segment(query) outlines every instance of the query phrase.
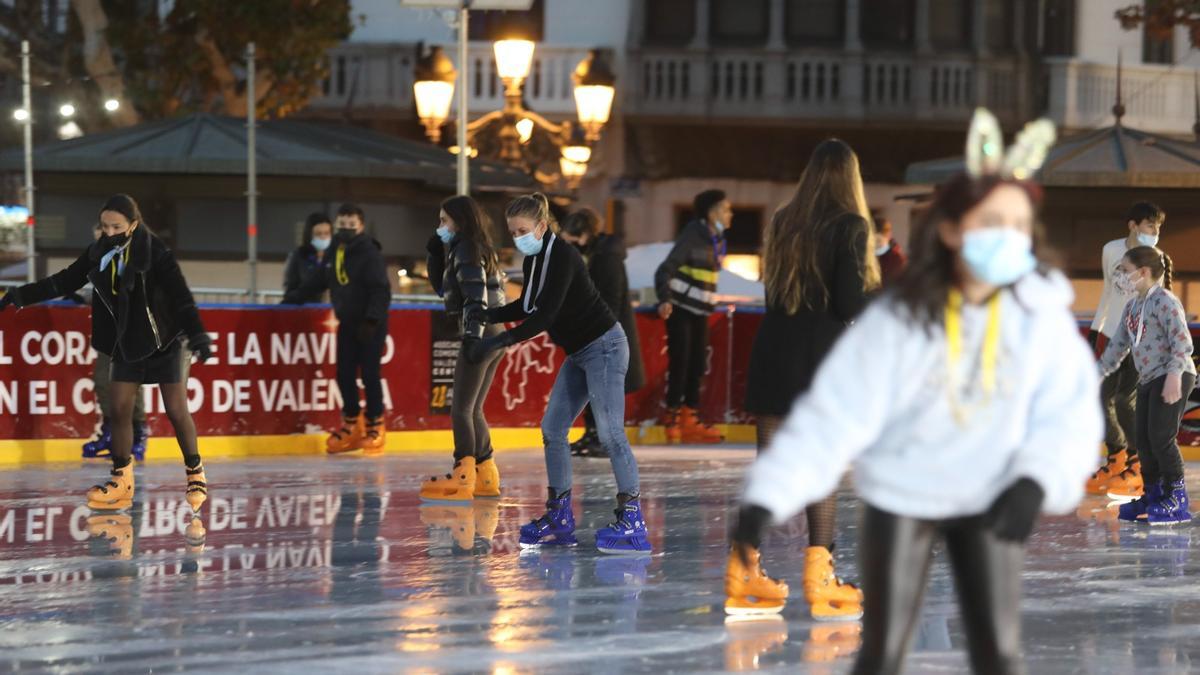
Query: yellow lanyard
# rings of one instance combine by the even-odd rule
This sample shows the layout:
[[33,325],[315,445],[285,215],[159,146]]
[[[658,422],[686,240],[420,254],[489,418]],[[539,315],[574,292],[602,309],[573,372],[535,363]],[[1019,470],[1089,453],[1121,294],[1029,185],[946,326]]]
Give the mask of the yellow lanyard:
[[348,275],[345,269],[345,245],[339,245],[337,250],[335,264],[335,270],[336,278],[339,284],[344,286],[349,283]]
[[[963,301],[962,293],[956,289],[951,289],[945,311],[945,328],[947,340],[947,364],[949,387],[948,393],[953,414],[960,425],[964,423],[968,415],[959,399],[960,391],[960,380],[958,364],[962,355],[961,317]],[[988,317],[980,357],[981,385],[985,395],[985,400],[989,400],[995,389],[1000,336],[1000,292],[996,292],[988,302]]]

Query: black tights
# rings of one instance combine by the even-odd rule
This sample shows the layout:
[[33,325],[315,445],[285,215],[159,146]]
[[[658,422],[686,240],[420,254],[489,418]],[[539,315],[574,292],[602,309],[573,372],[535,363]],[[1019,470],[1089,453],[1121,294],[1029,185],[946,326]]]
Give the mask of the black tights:
[[[834,532],[836,524],[836,493],[807,506],[805,513],[807,520],[810,546],[819,546],[832,551],[834,543]],[[760,455],[769,445],[783,418],[778,416],[758,416],[757,421],[757,450]]]
[[[137,383],[114,381],[111,386],[113,413],[114,418],[112,430],[112,457],[114,468],[120,468],[128,465],[131,459],[133,441],[132,434],[132,419],[135,398],[141,386]],[[200,462],[195,425],[188,408],[186,380],[184,383],[164,384],[159,385],[166,414],[173,427],[186,464],[193,469]]]
[[864,595],[863,642],[853,672],[857,674],[899,673],[918,619],[936,539],[943,538],[955,578],[972,671],[978,674],[1023,673],[1020,657],[1020,576],[1024,552],[1023,545],[998,540],[979,517],[932,521],[896,516],[865,504],[859,556]]

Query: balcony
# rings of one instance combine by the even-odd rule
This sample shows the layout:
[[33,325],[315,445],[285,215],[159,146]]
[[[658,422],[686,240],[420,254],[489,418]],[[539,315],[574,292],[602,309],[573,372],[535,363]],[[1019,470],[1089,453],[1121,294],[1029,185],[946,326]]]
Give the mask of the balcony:
[[[417,45],[408,43],[366,44],[344,43],[329,52],[330,75],[309,105],[316,110],[340,109],[352,106],[356,110],[387,111],[398,118],[416,117],[413,97],[413,75]],[[576,113],[571,76],[577,64],[587,56],[588,50],[582,47],[555,47],[538,44],[524,92],[527,108],[551,117],[564,116],[574,117]],[[474,114],[502,108],[504,87],[496,72],[491,42],[477,42],[469,44],[470,83],[469,105]],[[456,45],[442,46],[460,73]]]
[[837,51],[827,53],[720,50],[648,49],[630,54],[623,84],[633,91],[622,98],[625,114],[652,117],[683,116],[725,118],[877,121],[881,119],[957,123],[967,120],[976,105],[989,106],[1005,124],[1015,124],[1027,117],[1029,77],[1013,58],[979,60],[968,57],[919,57],[911,55],[876,56]]
[[[1172,135],[1191,136],[1193,125],[1197,120],[1194,98],[1196,94],[1195,70],[1191,69],[1174,69],[1168,65],[1122,66],[1122,96],[1126,111],[1121,124],[1143,131]],[[1050,118],[1064,130],[1080,130],[1108,126],[1114,122],[1112,109],[1116,100],[1117,72],[1116,66],[1084,62],[1063,58],[1052,58],[1045,61],[1043,86]]]

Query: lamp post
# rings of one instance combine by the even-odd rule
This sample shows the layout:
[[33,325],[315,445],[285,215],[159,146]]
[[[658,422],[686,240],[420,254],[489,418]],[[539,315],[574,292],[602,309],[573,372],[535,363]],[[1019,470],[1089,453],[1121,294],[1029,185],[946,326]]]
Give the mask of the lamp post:
[[[573,78],[578,124],[571,121],[555,123],[524,107],[521,93],[532,66],[535,44],[528,40],[510,39],[494,42],[493,49],[497,73],[504,85],[504,106],[471,122],[461,115],[456,122],[459,134],[458,152],[461,163],[466,152],[473,153],[478,146],[474,141],[486,128],[496,141],[493,153],[504,162],[525,168],[541,182],[549,184],[561,179],[573,190],[586,172],[593,145],[600,140],[602,130],[610,118],[615,92],[615,77],[599,50],[594,50],[576,67]],[[419,116],[431,141],[440,143],[442,126],[449,117],[448,97],[453,90],[457,75],[452,66],[438,65],[439,50],[435,47],[427,59],[419,61],[415,77],[414,92]],[[532,142],[539,130],[561,154],[542,163],[532,156],[546,145]],[[461,98],[466,95],[466,84],[460,84],[457,92]],[[548,163],[555,167],[549,174],[538,169]],[[460,68],[466,63],[466,55],[461,55]]]

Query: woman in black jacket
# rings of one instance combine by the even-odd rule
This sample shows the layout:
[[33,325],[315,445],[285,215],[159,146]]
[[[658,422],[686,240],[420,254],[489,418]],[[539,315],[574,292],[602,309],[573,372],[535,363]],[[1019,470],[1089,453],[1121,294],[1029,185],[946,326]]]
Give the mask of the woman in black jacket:
[[[626,395],[638,390],[645,385],[644,369],[625,265],[626,249],[620,237],[604,233],[599,215],[592,209],[585,207],[569,215],[564,221],[561,237],[579,250],[588,266],[589,275],[603,300],[622,325],[629,343],[630,358],[624,388]],[[590,404],[584,411],[585,433],[579,440],[571,444],[571,454],[578,456],[608,458],[599,438]]]
[[114,418],[111,480],[87,491],[88,507],[103,510],[130,508],[135,483],[131,460],[133,400],[141,384],[159,384],[167,416],[174,427],[186,466],[186,500],[196,513],[207,497],[206,479],[198,451],[196,431],[188,407],[186,382],[181,382],[182,350],[178,338],[186,336],[189,348],[201,363],[211,357],[211,340],[201,322],[193,297],[171,250],[146,227],[135,200],[120,193],[109,198],[98,214],[103,236],[83,252],[69,267],[47,278],[15,289],[0,299],[0,310],[11,303],[19,308],[71,294],[90,281],[94,288],[92,296],[92,346],[99,352],[112,356],[111,391]]
[[[810,387],[816,371],[840,334],[865,306],[868,292],[879,286],[880,278],[858,160],[851,147],[838,139],[829,139],[816,146],[791,201],[777,212],[764,236],[763,257],[767,310],[753,344],[748,372],[746,409],[758,417],[758,450],[763,451],[795,400]],[[833,576],[832,553],[837,500],[832,495],[806,509],[810,543],[806,552],[804,590],[814,616],[854,618],[861,614],[861,592]]]
[[464,349],[460,350],[456,364],[451,403],[451,417],[455,448],[453,472],[442,477],[433,477],[425,481],[420,490],[422,499],[464,501],[477,497],[500,497],[498,470],[494,461],[490,433],[482,408],[504,351],[496,351],[478,363],[467,361],[465,344],[502,333],[501,327],[486,324],[485,311],[504,305],[504,281],[488,231],[489,221],[477,203],[469,196],[456,196],[443,201],[439,215],[439,227],[427,244],[429,279],[435,290],[443,298],[447,313],[460,319]]
[[[307,217],[304,234],[304,243],[290,253],[285,264],[284,279],[284,294],[297,293],[305,286],[312,287],[320,285],[313,282],[313,278],[323,278],[330,263],[330,256],[324,255],[332,243],[333,233],[333,225],[327,214],[320,212],[314,212]],[[299,304],[319,303],[324,295],[324,289],[297,297]]]

